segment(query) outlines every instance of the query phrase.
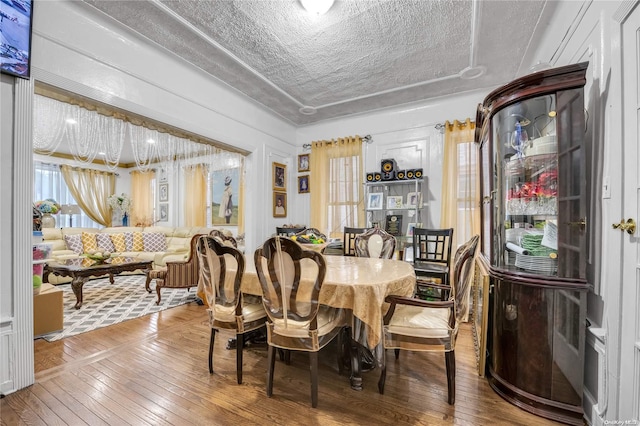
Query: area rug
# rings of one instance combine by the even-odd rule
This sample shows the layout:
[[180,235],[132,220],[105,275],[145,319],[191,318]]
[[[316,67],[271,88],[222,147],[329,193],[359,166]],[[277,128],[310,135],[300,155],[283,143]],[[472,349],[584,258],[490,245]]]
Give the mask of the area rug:
[[196,289],[162,289],[160,306],[155,304],[157,296],[153,282],[152,286],[153,292],[148,294],[144,287],[145,275],[124,275],[115,277],[115,284],[110,284],[108,278],[92,280],[83,285],[83,306],[79,309],[75,309],[76,298],[69,283],[56,286],[63,290],[64,318],[62,331],[39,336],[50,342],[146,315],[196,301]]

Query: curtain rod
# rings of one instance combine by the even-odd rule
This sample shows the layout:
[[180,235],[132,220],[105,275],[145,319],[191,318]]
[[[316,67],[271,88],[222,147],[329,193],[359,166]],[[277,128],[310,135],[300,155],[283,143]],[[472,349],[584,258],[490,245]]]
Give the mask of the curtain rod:
[[[362,139],[365,143],[369,144],[373,142],[372,136],[370,135],[365,135]],[[312,145],[310,144],[303,144],[303,149],[310,149]]]
[[[443,130],[445,127],[445,123],[439,123],[434,126],[436,130]],[[453,121],[458,121],[460,127],[461,126],[466,126],[467,124],[466,119],[464,120],[455,120]],[[470,123],[474,123],[476,121],[474,120],[470,120]]]

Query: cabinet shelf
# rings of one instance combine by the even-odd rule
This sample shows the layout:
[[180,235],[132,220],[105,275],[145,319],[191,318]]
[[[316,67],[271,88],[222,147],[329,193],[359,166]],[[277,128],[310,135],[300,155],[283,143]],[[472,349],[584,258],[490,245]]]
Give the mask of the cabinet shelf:
[[365,182],[365,208],[367,227],[378,227],[385,230],[398,238],[404,238],[410,224],[416,225],[422,223],[424,215],[422,211],[425,207],[422,201],[422,189],[423,179]]

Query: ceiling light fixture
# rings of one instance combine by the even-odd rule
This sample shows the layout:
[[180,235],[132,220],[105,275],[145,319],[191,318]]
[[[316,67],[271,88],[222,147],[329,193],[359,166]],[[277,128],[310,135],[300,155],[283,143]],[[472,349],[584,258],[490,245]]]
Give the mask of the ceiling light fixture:
[[148,140],[147,138],[147,143],[151,144],[155,144],[155,140],[150,138]]
[[335,0],[300,0],[301,4],[307,11],[313,15],[322,15],[326,13],[332,6]]
[[67,123],[71,124],[75,124],[78,122],[75,119],[69,118],[65,120]]

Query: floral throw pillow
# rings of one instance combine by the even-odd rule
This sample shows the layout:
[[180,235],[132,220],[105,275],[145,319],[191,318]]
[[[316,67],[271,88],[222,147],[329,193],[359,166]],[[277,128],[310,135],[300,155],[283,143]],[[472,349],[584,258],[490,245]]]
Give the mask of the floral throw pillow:
[[96,239],[97,245],[99,250],[111,252],[112,253],[116,251],[113,243],[111,239],[109,234],[103,233],[100,233],[96,234]]
[[144,246],[142,234],[141,232],[133,232],[132,252],[133,251],[140,251],[138,252],[144,251]]
[[167,250],[166,242],[166,238],[165,234],[161,233],[142,233],[144,245],[144,251],[149,252],[161,252]]
[[83,247],[84,251],[88,253],[92,250],[96,251],[98,247],[96,239],[96,233],[94,233],[82,232],[81,237]]
[[114,246],[116,252],[123,252],[127,251],[127,249],[125,237],[124,233],[115,233],[113,234],[108,234]]
[[67,247],[67,249],[71,250],[78,254],[84,253],[82,239],[80,234],[75,234],[73,235],[65,235],[64,237]]

